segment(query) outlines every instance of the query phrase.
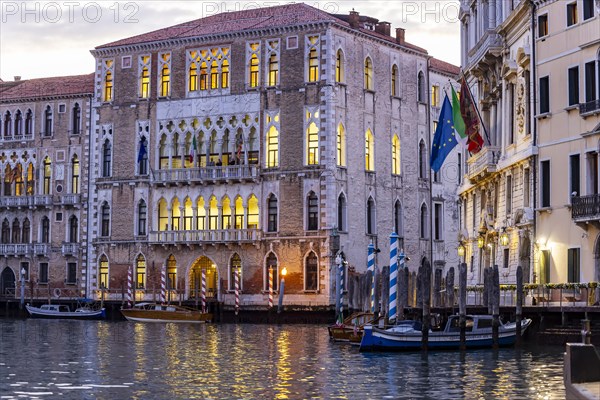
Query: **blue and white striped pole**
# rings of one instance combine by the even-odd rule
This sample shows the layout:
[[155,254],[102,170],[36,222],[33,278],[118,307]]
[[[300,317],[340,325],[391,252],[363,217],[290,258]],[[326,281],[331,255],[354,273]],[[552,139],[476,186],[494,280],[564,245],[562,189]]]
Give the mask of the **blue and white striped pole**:
[[339,299],[339,314],[343,321],[344,294],[344,265],[343,260],[340,256],[340,261],[338,265],[339,271],[339,277],[340,281],[339,288],[340,286]]
[[391,321],[396,319],[397,313],[397,293],[398,271],[398,241],[399,237],[394,231],[390,236],[390,266],[389,289],[389,320]]
[[371,291],[371,312],[374,313],[375,311],[375,249],[373,243],[370,243],[368,247],[368,266],[367,271],[371,271],[372,280]]

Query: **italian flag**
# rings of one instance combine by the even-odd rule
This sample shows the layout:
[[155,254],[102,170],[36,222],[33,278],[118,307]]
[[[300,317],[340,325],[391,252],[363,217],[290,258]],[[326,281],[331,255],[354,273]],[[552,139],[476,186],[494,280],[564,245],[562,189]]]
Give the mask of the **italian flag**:
[[190,147],[189,162],[192,163],[193,163],[194,159],[194,156],[197,150],[197,146],[196,137],[197,136],[193,135],[193,139],[191,149]]
[[466,128],[465,123],[463,119],[461,114],[460,103],[458,96],[455,91],[451,85],[452,95],[452,110],[453,116],[454,128],[457,134],[457,141],[463,146],[465,146],[467,142]]

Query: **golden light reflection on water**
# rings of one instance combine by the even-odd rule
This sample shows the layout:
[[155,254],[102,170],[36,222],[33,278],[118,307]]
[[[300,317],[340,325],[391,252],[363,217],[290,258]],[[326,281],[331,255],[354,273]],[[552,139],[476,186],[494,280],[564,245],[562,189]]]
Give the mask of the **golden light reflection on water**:
[[[564,399],[564,386],[562,382],[562,351],[504,349],[497,351],[440,352],[395,354],[383,353],[359,353],[354,346],[342,346],[329,342],[325,328],[311,325],[257,325],[213,324],[199,325],[85,321],[80,324],[29,320],[16,322],[0,320],[0,364],[8,373],[4,383],[26,391],[34,390],[33,385],[50,386],[56,382],[78,386],[95,384],[94,397],[100,398],[247,399],[306,399],[310,398],[363,399],[376,398],[511,399]],[[28,332],[35,333],[41,342],[35,343],[27,336]],[[5,357],[2,349],[20,349]],[[11,328],[11,324],[22,324],[22,328]],[[53,386],[55,397],[62,393]],[[70,332],[69,337],[59,334],[66,330]],[[80,392],[84,398],[93,392]]]

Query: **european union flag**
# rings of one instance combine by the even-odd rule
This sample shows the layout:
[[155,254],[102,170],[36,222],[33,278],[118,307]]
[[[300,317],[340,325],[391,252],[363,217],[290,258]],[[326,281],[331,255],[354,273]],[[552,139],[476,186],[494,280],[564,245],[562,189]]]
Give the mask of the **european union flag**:
[[432,150],[430,163],[432,171],[438,172],[442,165],[445,159],[451,151],[457,144],[454,127],[452,108],[450,101],[446,95],[442,106],[432,145]]

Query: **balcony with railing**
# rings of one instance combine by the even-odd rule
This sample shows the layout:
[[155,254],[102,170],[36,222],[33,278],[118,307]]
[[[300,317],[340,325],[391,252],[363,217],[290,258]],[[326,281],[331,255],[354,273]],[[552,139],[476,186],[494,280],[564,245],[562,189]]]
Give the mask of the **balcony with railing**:
[[14,244],[0,244],[0,255],[5,256],[21,256],[32,255],[33,245],[24,243],[20,244],[16,243]]
[[51,207],[53,203],[52,196],[50,195],[36,195],[38,196],[34,196],[34,205],[37,206]]
[[571,203],[572,207],[571,210],[573,222],[580,223],[594,222],[600,223],[600,194],[592,194],[594,195],[580,196],[575,196],[571,198]]
[[79,194],[65,194],[61,196],[61,204],[64,206],[75,206],[80,205],[81,199],[81,195]]
[[33,200],[32,196],[8,196],[0,198],[0,206],[9,208],[14,207],[20,208],[21,207],[27,207],[33,204]]
[[66,256],[77,255],[79,251],[79,247],[80,247],[79,243],[63,243],[62,246],[62,252],[63,256]]
[[470,157],[467,162],[467,175],[471,182],[471,183],[475,183],[485,178],[489,175],[497,171],[497,165],[500,154],[500,148],[495,146],[485,146],[476,154]]
[[50,254],[51,247],[49,243],[34,243],[33,246],[33,254],[36,256],[42,256],[46,257]]
[[173,184],[177,185],[179,184],[202,183],[214,183],[221,182],[225,183],[234,182],[251,181],[257,179],[258,175],[258,165],[229,165],[225,166],[214,166],[198,168],[169,169],[161,170],[153,170],[152,182],[157,185]]
[[586,116],[592,115],[598,113],[600,113],[600,99],[596,99],[585,103],[580,103],[579,106],[580,115],[585,117]]
[[169,231],[154,231],[149,233],[149,244],[163,245],[197,244],[225,243],[240,243],[244,242],[249,243],[262,239],[262,232],[258,229],[227,229],[225,230],[191,230]]

